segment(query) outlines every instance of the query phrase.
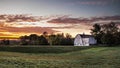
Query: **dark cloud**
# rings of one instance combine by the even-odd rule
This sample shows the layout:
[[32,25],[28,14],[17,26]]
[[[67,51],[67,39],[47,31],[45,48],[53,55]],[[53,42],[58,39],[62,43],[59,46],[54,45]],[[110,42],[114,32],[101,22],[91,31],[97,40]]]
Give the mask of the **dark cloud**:
[[34,22],[39,21],[44,19],[42,17],[32,16],[26,14],[16,15],[12,15],[2,14],[4,15],[0,15],[0,22],[9,22],[7,23],[16,22]]
[[109,16],[97,17],[92,17],[92,20],[120,20],[120,16],[118,15],[116,16]]
[[83,19],[79,18],[55,18],[57,19],[53,19],[49,21],[48,22],[48,23],[52,23],[61,24],[75,24],[82,23],[86,24],[90,22],[91,22],[93,21],[86,18],[81,18]]
[[81,0],[77,1],[76,0],[75,4],[88,5],[106,5],[111,4],[119,0],[85,0],[79,1]]
[[64,18],[60,17],[62,18],[51,19],[53,20],[48,21],[48,23],[63,24],[84,24],[88,25],[93,24],[96,22],[96,23],[100,23],[101,20],[103,23],[107,23],[104,21],[113,22],[111,21],[115,22],[113,21],[118,22],[120,22],[120,16],[119,15],[117,16],[108,16],[98,17],[84,18],[69,18],[71,17]]

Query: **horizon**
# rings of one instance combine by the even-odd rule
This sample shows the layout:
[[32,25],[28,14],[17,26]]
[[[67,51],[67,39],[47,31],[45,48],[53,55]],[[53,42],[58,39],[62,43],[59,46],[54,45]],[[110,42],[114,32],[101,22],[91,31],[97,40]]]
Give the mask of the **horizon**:
[[90,29],[91,29],[93,24],[97,23],[101,24],[105,24],[110,22],[114,22],[120,25],[120,8],[119,10],[120,4],[120,0],[0,0],[0,38],[3,37],[9,38],[12,37],[16,38],[22,36],[26,35],[35,34],[39,35],[46,31],[47,32],[50,34],[55,33],[68,33],[74,37],[78,34],[84,34],[82,33],[89,34],[90,34]]

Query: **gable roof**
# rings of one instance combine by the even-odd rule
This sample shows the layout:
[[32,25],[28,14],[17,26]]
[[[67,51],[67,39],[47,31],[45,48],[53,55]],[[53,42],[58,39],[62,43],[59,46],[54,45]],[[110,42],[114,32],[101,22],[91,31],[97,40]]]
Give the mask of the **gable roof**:
[[89,35],[81,34],[77,34],[79,35],[83,38],[86,38],[93,37],[93,35]]

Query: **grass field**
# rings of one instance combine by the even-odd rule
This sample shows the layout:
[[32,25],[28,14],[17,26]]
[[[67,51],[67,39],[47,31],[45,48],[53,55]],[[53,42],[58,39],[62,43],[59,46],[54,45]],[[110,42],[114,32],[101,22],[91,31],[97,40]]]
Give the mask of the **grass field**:
[[120,47],[0,47],[0,68],[120,68]]

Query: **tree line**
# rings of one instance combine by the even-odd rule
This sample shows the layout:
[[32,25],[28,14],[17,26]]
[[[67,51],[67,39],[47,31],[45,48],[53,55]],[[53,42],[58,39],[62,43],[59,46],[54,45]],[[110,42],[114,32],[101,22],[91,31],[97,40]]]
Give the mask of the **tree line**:
[[[56,34],[50,34],[50,35],[46,32],[42,32],[44,33],[40,35],[34,34],[32,34],[28,36],[27,35],[23,36],[22,35],[19,39],[19,41],[13,41],[12,44],[15,45],[74,45],[74,37],[73,39],[71,35],[67,33],[67,34],[62,33]],[[115,24],[115,22],[110,22],[112,23],[104,24],[94,24],[92,30],[91,28],[91,33],[95,38],[97,40],[97,44],[101,44],[103,45],[105,44],[109,46],[113,46],[113,45],[115,46],[120,44],[120,28],[118,24]],[[10,41],[11,40],[1,40],[0,44],[3,45],[7,45],[11,44]]]
[[97,38],[97,43],[100,44],[105,44],[109,46],[115,46],[120,44],[120,29],[117,23],[116,25],[115,22],[110,22],[112,23],[104,24],[94,24],[92,30],[91,28],[91,33],[95,38],[96,40]]
[[[56,34],[50,34],[50,36],[47,32],[43,32],[43,34],[42,35],[32,34],[28,36],[27,35],[23,36],[22,36],[16,41],[6,39],[1,40],[0,45],[11,45],[9,44],[18,45],[73,45],[74,44],[74,40],[71,35],[67,33],[67,34],[62,33]],[[11,44],[10,40],[11,41],[13,42]]]
[[39,36],[35,34],[32,34],[28,36],[21,36],[20,39],[20,45],[73,45],[73,41],[74,41],[71,35],[67,33],[67,34],[64,35],[63,33],[59,34],[54,34],[48,35],[47,32],[44,32],[43,34]]

